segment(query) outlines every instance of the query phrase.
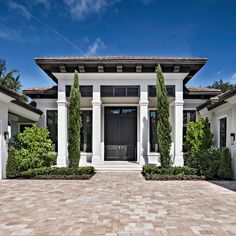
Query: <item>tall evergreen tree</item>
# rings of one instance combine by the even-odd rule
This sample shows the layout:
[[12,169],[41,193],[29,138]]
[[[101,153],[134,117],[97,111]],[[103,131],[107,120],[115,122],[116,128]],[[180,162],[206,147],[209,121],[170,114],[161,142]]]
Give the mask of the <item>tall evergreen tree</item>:
[[169,104],[167,91],[166,87],[164,83],[164,78],[160,64],[158,64],[158,66],[156,70],[156,74],[157,80],[156,86],[157,106],[157,113],[158,117],[157,132],[158,141],[160,154],[160,158],[161,166],[165,167],[169,167],[171,163],[170,151],[171,145],[171,128],[169,118]]
[[69,117],[68,138],[68,147],[69,163],[69,167],[77,167],[79,166],[80,154],[80,132],[82,124],[80,108],[80,99],[81,95],[80,94],[79,81],[79,77],[77,71],[75,71],[74,78],[74,83],[71,89],[69,101]]

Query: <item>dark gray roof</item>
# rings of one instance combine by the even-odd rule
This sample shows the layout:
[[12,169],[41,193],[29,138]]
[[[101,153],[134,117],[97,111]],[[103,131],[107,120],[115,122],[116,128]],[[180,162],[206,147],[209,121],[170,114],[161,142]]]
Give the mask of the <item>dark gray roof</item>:
[[173,72],[188,73],[184,81],[185,85],[189,81],[198,70],[207,62],[207,58],[200,58],[178,57],[169,57],[147,56],[83,56],[76,57],[53,57],[35,58],[36,63],[57,83],[57,79],[52,73],[68,72],[73,73],[76,69],[81,73],[108,72],[121,72],[154,73],[157,65],[160,64],[162,68],[163,72],[169,73]]
[[199,111],[205,108],[208,108],[206,109],[211,110],[223,104],[227,103],[227,101],[226,100],[231,97],[236,96],[236,88],[233,89],[221,94],[214,97],[213,97],[207,101],[203,104],[197,107],[198,112]]
[[40,115],[44,114],[43,113],[42,111],[34,107],[27,103],[20,100],[22,98],[22,94],[7,88],[1,85],[0,86],[0,92],[7,95],[11,97],[16,100],[10,101],[13,103],[25,108],[26,109],[34,112]]

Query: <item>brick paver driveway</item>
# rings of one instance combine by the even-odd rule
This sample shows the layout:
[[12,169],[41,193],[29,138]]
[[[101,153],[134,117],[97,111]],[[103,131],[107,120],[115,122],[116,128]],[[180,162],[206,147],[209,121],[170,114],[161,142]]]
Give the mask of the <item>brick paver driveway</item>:
[[[48,181],[40,180],[6,180],[0,181],[0,235],[69,235],[148,235],[184,235],[188,236],[193,235],[236,235],[236,192],[232,191],[209,182],[197,181],[146,182],[139,173],[98,173],[90,181],[82,181],[52,180]],[[231,186],[236,183],[231,181]]]

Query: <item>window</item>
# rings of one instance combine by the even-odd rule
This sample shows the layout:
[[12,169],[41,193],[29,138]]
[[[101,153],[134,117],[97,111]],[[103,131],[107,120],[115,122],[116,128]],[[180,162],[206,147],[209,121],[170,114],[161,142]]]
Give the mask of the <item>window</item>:
[[139,97],[139,86],[101,86],[101,96],[104,97]]
[[150,152],[158,152],[158,147],[157,130],[157,111],[152,110],[152,111],[149,112],[149,130],[150,146]]
[[[175,86],[168,85],[166,86],[167,92],[169,97],[175,97]],[[148,96],[151,97],[156,97],[156,86],[148,86]]]
[[[81,111],[82,122],[81,133],[81,151],[86,152],[92,152],[92,111],[90,110],[86,111],[85,110]],[[53,143],[54,148],[54,152],[58,150],[57,139],[58,141],[58,114],[57,110],[48,110],[47,113],[47,127],[49,131],[49,136]]]
[[188,123],[193,121],[194,123],[196,120],[196,111],[194,110],[184,110],[183,113],[183,144],[185,141],[185,139],[187,128]]
[[220,147],[226,147],[227,131],[227,120],[226,118],[222,118],[221,120],[220,118]]
[[81,111],[82,120],[81,135],[81,151],[86,152],[92,152],[92,111],[90,110],[86,111],[85,110]]
[[54,152],[55,151],[59,150],[58,149],[57,140],[58,134],[57,136],[58,132],[58,123],[57,125],[58,119],[58,114],[57,110],[48,110],[47,113],[47,127],[49,131],[49,136],[52,141],[53,145]]
[[20,133],[24,132],[25,128],[29,128],[32,127],[32,124],[20,124]]
[[[80,86],[80,89],[81,97],[92,97],[93,87],[91,86]],[[66,86],[66,96],[68,97],[70,96],[71,86]]]

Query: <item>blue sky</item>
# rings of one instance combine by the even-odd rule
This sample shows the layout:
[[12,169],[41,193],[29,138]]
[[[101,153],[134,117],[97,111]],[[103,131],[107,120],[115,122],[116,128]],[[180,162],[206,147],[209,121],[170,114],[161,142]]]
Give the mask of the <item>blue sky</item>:
[[199,85],[204,86],[220,78],[232,82],[236,82],[236,0],[230,0],[101,0],[0,0],[0,58],[5,58],[9,69],[14,67],[20,71],[21,80],[24,87],[52,85],[52,81],[34,62],[34,57],[63,56],[96,55],[151,55],[162,56],[207,57],[208,61],[204,68],[192,79],[189,85]]

